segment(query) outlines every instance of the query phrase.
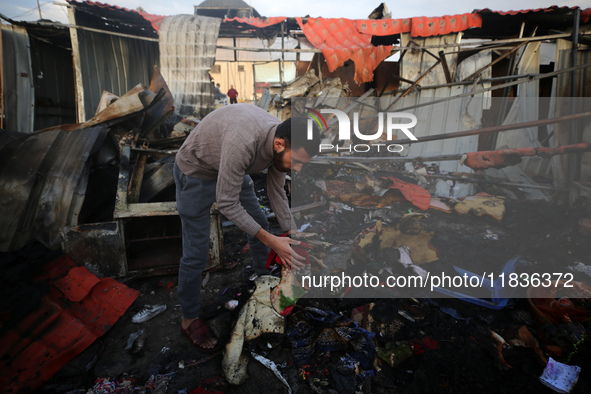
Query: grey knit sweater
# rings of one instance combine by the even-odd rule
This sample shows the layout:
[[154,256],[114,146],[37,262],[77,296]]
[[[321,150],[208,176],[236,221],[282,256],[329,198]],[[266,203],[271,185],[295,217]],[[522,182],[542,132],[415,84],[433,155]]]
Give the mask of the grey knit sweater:
[[251,104],[234,104],[219,108],[207,115],[189,135],[176,156],[176,163],[185,175],[196,178],[213,180],[217,178],[216,197],[219,211],[249,235],[254,236],[261,227],[244,209],[239,202],[239,195],[245,174],[253,174],[268,169],[267,193],[272,207],[281,227],[285,231],[295,227],[289,209],[288,201],[284,191],[285,175],[273,167],[273,141],[279,120],[264,110]]

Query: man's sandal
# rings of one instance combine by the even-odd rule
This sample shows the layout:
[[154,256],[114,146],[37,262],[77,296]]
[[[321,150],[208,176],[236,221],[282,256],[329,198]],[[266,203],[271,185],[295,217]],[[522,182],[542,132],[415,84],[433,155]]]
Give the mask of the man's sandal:
[[181,331],[187,335],[193,344],[197,347],[199,351],[210,354],[215,353],[220,350],[221,346],[219,340],[213,348],[207,348],[203,346],[209,339],[215,338],[215,337],[205,322],[201,319],[197,318],[184,330],[181,326]]

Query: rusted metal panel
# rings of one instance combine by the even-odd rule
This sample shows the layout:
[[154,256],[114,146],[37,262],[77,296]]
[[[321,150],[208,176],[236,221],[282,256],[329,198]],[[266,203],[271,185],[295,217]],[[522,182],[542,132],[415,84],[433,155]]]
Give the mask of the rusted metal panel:
[[63,226],[73,226],[78,224],[78,218],[85,196],[91,165],[97,162],[110,162],[118,157],[117,143],[106,128],[100,126],[77,131],[53,130],[28,134],[4,132],[0,141],[0,222],[0,251],[10,251],[17,250],[32,239],[37,239],[50,248],[60,248],[59,231]]
[[160,51],[161,71],[173,95],[177,114],[183,115],[193,115],[204,116],[214,108],[213,88],[208,73],[215,61],[215,55],[218,35],[221,19],[198,16],[179,15],[165,18],[160,27]]
[[33,73],[29,48],[30,44],[28,35],[26,29],[20,26],[2,24],[2,52],[3,56],[2,63],[4,79],[3,93],[5,122],[4,126],[7,130],[11,130],[26,133],[31,133],[34,129],[34,94]]

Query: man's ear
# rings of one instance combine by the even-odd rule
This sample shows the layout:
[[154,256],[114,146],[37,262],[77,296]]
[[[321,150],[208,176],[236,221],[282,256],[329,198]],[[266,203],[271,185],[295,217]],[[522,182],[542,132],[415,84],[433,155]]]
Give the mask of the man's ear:
[[275,137],[273,143],[274,151],[277,153],[281,153],[284,149],[285,151],[285,141],[283,138]]

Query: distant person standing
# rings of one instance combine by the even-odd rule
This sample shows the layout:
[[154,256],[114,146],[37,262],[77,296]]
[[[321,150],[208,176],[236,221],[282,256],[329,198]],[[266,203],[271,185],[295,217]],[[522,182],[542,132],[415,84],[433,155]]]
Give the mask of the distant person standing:
[[234,89],[233,85],[231,85],[229,91],[228,89],[227,95],[230,99],[230,104],[236,104],[237,102],[237,100],[238,92]]

